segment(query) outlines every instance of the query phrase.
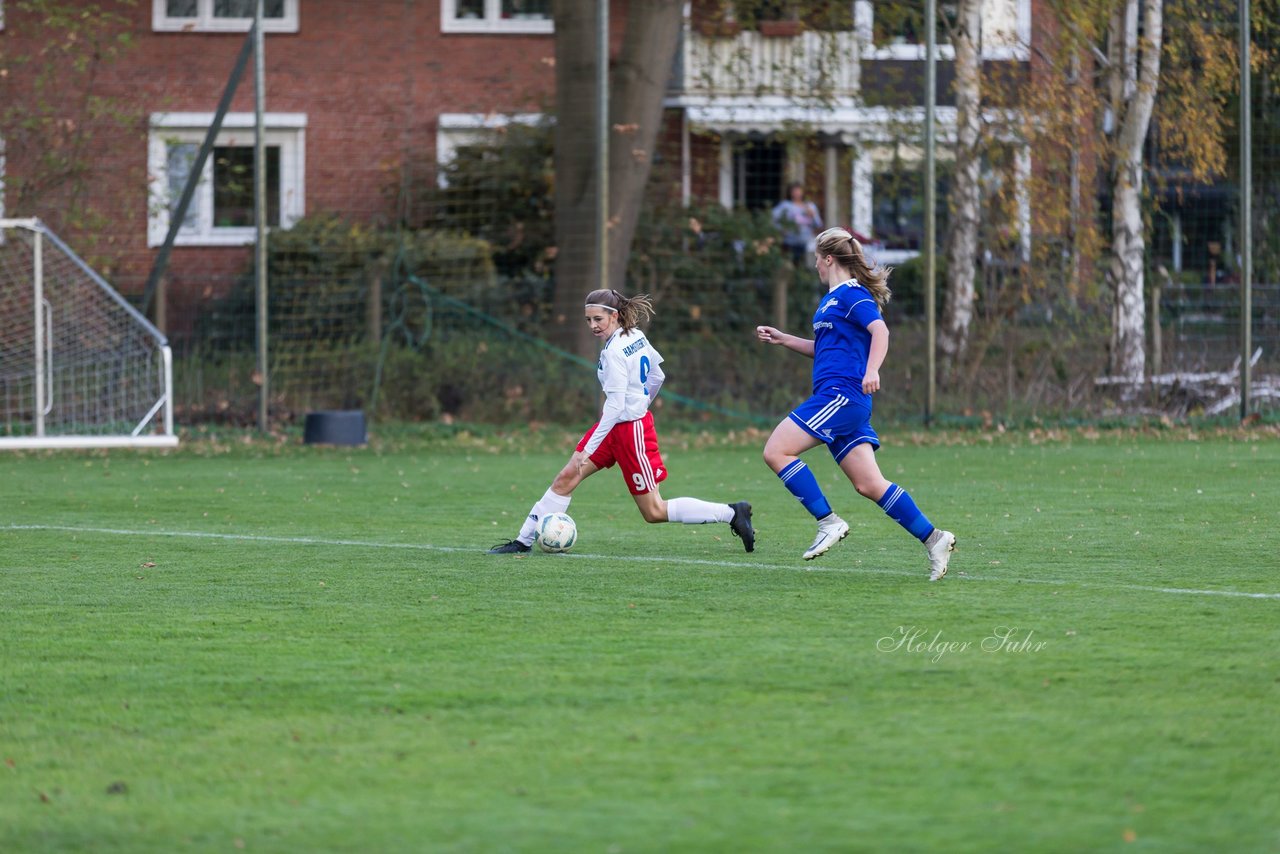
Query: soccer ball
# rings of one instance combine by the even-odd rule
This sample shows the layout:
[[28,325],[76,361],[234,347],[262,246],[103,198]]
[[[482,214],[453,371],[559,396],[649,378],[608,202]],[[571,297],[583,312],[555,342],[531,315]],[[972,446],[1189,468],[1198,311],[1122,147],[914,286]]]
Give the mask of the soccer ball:
[[548,553],[560,553],[569,551],[575,543],[577,538],[577,531],[575,521],[565,513],[552,513],[544,516],[538,521],[536,541],[541,550]]

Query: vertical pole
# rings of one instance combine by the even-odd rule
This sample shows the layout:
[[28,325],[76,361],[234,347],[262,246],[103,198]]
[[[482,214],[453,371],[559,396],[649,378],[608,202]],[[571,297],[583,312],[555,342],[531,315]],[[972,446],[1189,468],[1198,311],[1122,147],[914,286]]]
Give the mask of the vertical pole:
[[1240,416],[1243,421],[1249,414],[1251,384],[1252,316],[1252,234],[1251,85],[1250,49],[1251,44],[1250,0],[1239,0],[1240,104],[1240,143],[1241,205],[1240,209],[1241,295],[1241,335]]
[[160,332],[167,335],[168,330],[167,325],[167,280],[163,276],[159,278],[155,292],[155,325]]
[[[838,186],[839,168],[837,151],[835,145],[828,143],[824,147],[824,224],[830,226],[841,221],[838,193]],[[845,222],[850,222],[851,218],[844,218]]]
[[925,130],[924,223],[925,298],[927,350],[927,384],[925,414],[925,424],[931,424],[935,412],[936,396],[936,268],[935,174],[936,50],[936,0],[925,0],[926,43]]
[[1152,374],[1157,376],[1162,373],[1162,329],[1161,316],[1162,286],[1158,281],[1151,287],[1151,308],[1150,331],[1152,343],[1151,353]]
[[681,195],[682,207],[687,209],[691,202],[691,145],[690,130],[687,110],[681,110]]
[[597,126],[596,149],[597,183],[597,243],[599,288],[609,288],[609,237],[608,233],[609,209],[608,153],[609,131],[609,0],[597,0],[598,7],[597,24]]
[[263,28],[264,0],[257,0],[255,5],[254,44],[255,68],[255,151],[254,155],[255,185],[255,276],[257,337],[257,370],[259,381],[258,429],[263,433],[269,430],[269,401],[267,289],[267,207],[265,129],[265,73]]
[[43,282],[43,251],[42,230],[38,227],[33,230],[34,238],[33,281],[34,289],[34,334],[35,398],[34,403],[35,425],[35,436],[42,437],[45,433],[45,397],[48,391],[45,386],[45,332]]
[[166,345],[161,348],[163,378],[163,387],[165,391],[165,400],[163,412],[164,436],[174,437],[174,428],[173,417],[174,401],[172,371],[172,352],[170,347]]

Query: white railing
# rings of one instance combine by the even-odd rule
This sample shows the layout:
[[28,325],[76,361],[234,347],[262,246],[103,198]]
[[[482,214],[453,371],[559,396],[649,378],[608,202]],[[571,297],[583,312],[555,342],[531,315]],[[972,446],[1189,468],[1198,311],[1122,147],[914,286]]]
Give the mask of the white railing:
[[790,37],[764,36],[748,29],[728,36],[706,36],[691,27],[683,42],[683,76],[682,95],[714,97],[758,97],[778,96],[808,99],[845,99],[859,95],[859,41],[854,31],[838,32],[807,30]]

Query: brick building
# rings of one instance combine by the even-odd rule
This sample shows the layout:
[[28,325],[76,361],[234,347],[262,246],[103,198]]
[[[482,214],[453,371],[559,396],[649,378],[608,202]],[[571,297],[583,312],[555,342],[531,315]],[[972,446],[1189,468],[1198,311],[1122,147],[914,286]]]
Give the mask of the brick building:
[[[327,211],[369,223],[394,221],[398,188],[407,180],[431,180],[436,162],[503,123],[537,115],[554,95],[554,37],[549,0],[267,0],[265,64],[269,215],[272,225],[287,227],[302,216]],[[169,227],[169,217],[244,42],[253,0],[103,0],[94,4],[52,0],[48,7],[93,8],[92,18],[69,24],[1,2],[0,50],[8,58],[0,85],[26,115],[45,115],[40,135],[0,126],[6,142],[8,189],[0,199],[4,216],[43,216],[89,256],[124,293],[140,293]],[[692,2],[667,97],[668,157],[679,161],[684,200],[717,200],[727,206],[764,207],[780,199],[789,180],[803,180],[829,222],[842,222],[884,242],[884,260],[897,262],[917,252],[920,234],[919,182],[902,179],[920,169],[920,151],[895,137],[894,123],[924,116],[919,96],[923,51],[910,20],[884,24],[871,0],[855,0],[820,27],[789,28],[790,21],[740,20],[707,10],[719,4]],[[252,240],[253,63],[235,95],[202,184],[180,231],[170,265],[170,303],[175,313],[188,313],[246,267]],[[988,61],[1028,62],[1032,0],[985,0],[983,54]],[[66,175],[41,178],[41,156],[51,151],[79,152],[82,162],[64,159]],[[943,44],[939,91],[945,100],[949,46]],[[1015,158],[1019,175],[1031,168],[1029,152]],[[611,21],[620,28],[622,0],[614,0]],[[944,105],[938,115],[944,128],[954,120]]]
[[[543,104],[553,87],[551,23],[543,16],[502,17],[498,3],[306,0],[268,0],[265,43],[266,111],[270,221],[285,227],[305,214],[330,211],[364,221],[391,220],[402,163],[433,156],[440,113],[478,115],[527,112]],[[246,37],[252,4],[211,0],[140,0],[134,3],[101,2],[102,18],[64,29],[10,2],[4,12],[0,54],[9,57],[5,82],[14,98],[30,99],[27,114],[48,111],[75,123],[86,115],[77,90],[85,82],[114,115],[94,119],[78,141],[89,146],[83,190],[74,199],[62,181],[21,194],[21,177],[38,173],[41,153],[71,141],[71,134],[18,141],[14,130],[0,127],[9,140],[4,168],[10,180],[0,211],[7,216],[41,216],[63,230],[126,293],[140,291],[169,226],[167,200],[180,193],[194,155],[206,133]],[[206,286],[244,268],[252,239],[253,67],[250,59],[217,141],[206,175],[177,239],[170,266],[174,307],[209,294]],[[87,74],[50,71],[48,46],[68,40],[85,45],[88,35],[108,45],[126,34],[131,44]],[[88,233],[78,234],[67,204],[83,204],[100,212]],[[36,91],[41,73],[46,81],[44,94]]]

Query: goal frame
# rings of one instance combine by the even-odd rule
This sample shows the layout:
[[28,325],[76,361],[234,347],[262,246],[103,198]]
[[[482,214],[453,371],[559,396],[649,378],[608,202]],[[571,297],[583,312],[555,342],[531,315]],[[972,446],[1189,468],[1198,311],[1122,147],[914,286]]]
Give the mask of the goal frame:
[[[32,434],[23,436],[0,436],[0,450],[124,448],[173,448],[180,443],[174,430],[173,403],[172,353],[166,337],[140,312],[126,300],[38,218],[0,218],[0,233],[12,229],[25,229],[33,234],[33,298],[34,314],[33,337],[34,389]],[[44,295],[43,257],[45,240],[57,248],[112,302],[127,314],[145,335],[153,339],[157,347],[163,392],[130,433],[76,433],[46,434],[45,418],[53,406],[51,390],[45,380],[52,376],[51,343],[45,336],[52,334],[52,321]],[[155,423],[158,415],[160,432],[143,434],[144,430]]]

